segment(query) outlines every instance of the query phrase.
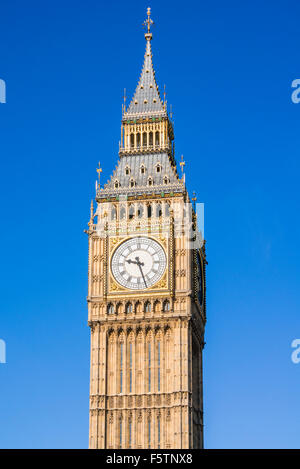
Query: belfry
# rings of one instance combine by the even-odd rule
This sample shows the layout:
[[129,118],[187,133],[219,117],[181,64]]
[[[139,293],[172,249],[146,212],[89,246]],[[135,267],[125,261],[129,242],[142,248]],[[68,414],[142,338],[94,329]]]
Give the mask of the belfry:
[[88,284],[88,320],[91,331],[90,405],[90,425],[89,448],[187,449],[203,447],[203,407],[202,362],[206,316],[205,244],[197,230],[197,216],[185,185],[184,160],[180,162],[181,176],[178,172],[175,159],[173,122],[168,112],[166,100],[162,100],[156,81],[152,59],[150,7],[146,19],[146,47],[142,71],[133,97],[128,106],[123,105],[118,164],[109,180],[102,187],[100,177],[102,169],[98,166],[99,179],[96,184],[96,208],[92,200],[87,234],[89,239]]

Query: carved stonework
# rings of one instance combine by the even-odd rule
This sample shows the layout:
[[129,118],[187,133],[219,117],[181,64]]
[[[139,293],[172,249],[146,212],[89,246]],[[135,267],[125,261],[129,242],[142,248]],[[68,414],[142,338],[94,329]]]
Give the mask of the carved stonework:
[[[104,449],[167,448],[186,449],[203,447],[202,351],[204,342],[205,314],[205,242],[200,252],[204,272],[199,272],[196,253],[190,251],[187,227],[181,216],[191,208],[186,206],[190,199],[186,186],[183,159],[178,173],[175,157],[173,124],[158,93],[153,66],[151,44],[151,19],[149,14],[146,23],[146,50],[142,72],[135,95],[123,108],[119,160],[111,176],[100,181],[102,169],[99,165],[95,207],[91,204],[88,229],[89,241],[88,274],[88,323],[91,329],[90,412],[90,448]],[[197,299],[201,274],[202,278],[203,302],[201,307]]]
[[182,270],[176,270],[175,272],[175,276],[178,277],[185,277],[186,275],[186,270],[184,269],[180,269]]
[[137,396],[136,401],[136,406],[139,407],[142,405],[142,400],[141,396]]

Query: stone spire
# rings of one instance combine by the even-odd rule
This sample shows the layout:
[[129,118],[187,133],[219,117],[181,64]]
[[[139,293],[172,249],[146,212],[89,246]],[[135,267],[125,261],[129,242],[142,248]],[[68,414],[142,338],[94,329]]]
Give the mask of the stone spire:
[[145,33],[146,45],[143,67],[137,87],[133,97],[127,109],[124,106],[123,119],[135,117],[166,116],[167,114],[165,106],[161,99],[155,77],[155,73],[152,60],[152,51],[151,46],[152,34],[150,31],[151,25],[154,23],[150,17],[150,8],[147,9],[147,18],[144,24],[147,28],[147,32]]

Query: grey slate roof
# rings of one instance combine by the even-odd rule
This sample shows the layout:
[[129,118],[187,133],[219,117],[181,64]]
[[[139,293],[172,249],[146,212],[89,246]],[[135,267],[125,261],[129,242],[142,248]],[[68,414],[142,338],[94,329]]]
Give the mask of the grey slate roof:
[[[110,180],[104,185],[104,189],[115,189],[115,181],[119,182],[120,188],[126,189],[130,187],[130,181],[133,180],[136,187],[147,187],[149,178],[150,176],[153,182],[153,186],[164,185],[168,188],[168,185],[179,184],[179,178],[176,169],[176,167],[171,164],[169,157],[166,153],[158,153],[156,154],[142,154],[131,156],[122,156],[117,165]],[[164,177],[167,176],[169,181],[167,186],[164,182]],[[126,167],[130,169],[130,174],[126,175]],[[142,166],[146,167],[144,175],[141,170]],[[157,172],[157,164],[161,167],[159,172]]]
[[148,115],[160,116],[167,114],[160,96],[157,84],[155,78],[155,72],[153,66],[152,59],[151,40],[146,40],[146,49],[142,71],[135,93],[128,107],[122,118],[126,118],[137,115],[150,116]]
[[[114,196],[145,194],[160,194],[163,192],[181,192],[185,191],[185,186],[184,181],[179,178],[177,171],[176,166],[172,164],[167,153],[150,153],[127,156],[122,156],[119,161],[110,179],[101,190],[98,185],[96,197],[98,199]],[[162,167],[158,173],[156,169],[158,163]],[[126,167],[130,168],[130,173],[126,175]],[[142,173],[141,168],[143,164],[145,168],[145,173]],[[114,187],[117,180],[119,184],[119,188]],[[149,185],[149,176],[152,180],[152,186]],[[131,186],[131,180],[134,180],[134,187]],[[166,175],[168,179],[166,184],[164,180]]]

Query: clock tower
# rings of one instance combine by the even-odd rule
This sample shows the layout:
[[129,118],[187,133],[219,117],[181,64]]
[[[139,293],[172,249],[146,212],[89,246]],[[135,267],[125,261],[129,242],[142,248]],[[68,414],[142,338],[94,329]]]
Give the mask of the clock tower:
[[90,406],[90,427],[89,448],[118,448],[185,449],[203,447],[203,415],[202,356],[206,315],[205,292],[205,244],[197,230],[197,217],[185,184],[184,161],[180,162],[181,176],[178,172],[175,159],[173,122],[168,112],[166,100],[160,97],[152,61],[150,8],[146,19],[146,48],[142,70],[134,96],[128,106],[123,105],[118,163],[110,179],[102,186],[100,181],[101,167],[97,168],[99,179],[96,184],[96,207],[91,202],[90,219],[87,232],[89,240],[88,283],[88,320],[91,331]]

